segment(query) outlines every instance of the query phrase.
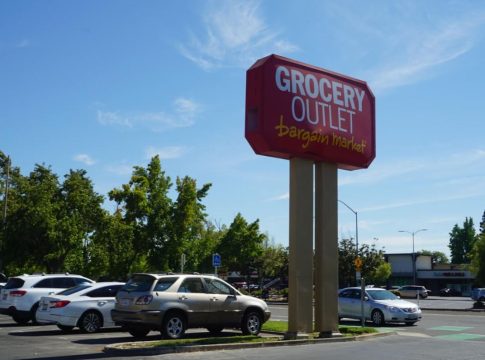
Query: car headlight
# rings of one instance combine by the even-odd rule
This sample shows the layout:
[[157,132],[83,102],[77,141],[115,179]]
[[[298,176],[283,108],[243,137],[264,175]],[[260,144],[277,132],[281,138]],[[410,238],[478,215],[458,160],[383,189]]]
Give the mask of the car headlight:
[[400,309],[396,307],[392,306],[388,306],[387,309],[391,312],[400,312]]

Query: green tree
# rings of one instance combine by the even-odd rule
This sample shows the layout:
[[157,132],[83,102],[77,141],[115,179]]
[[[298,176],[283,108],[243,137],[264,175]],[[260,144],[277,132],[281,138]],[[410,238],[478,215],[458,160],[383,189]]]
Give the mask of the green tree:
[[357,257],[357,253],[355,243],[352,239],[341,239],[339,243],[338,249],[339,263],[338,261],[339,269],[339,282],[341,287],[353,286],[356,282],[354,261]]
[[369,283],[373,283],[375,284],[382,285],[386,283],[389,278],[392,274],[392,269],[391,265],[387,262],[382,262],[376,269],[369,274]]
[[203,259],[198,257],[199,253],[195,249],[194,244],[202,245],[202,242],[197,240],[201,239],[206,218],[205,207],[202,203],[202,199],[206,197],[212,184],[205,184],[198,190],[196,180],[187,176],[183,178],[177,178],[176,183],[176,189],[178,193],[177,199],[173,205],[172,212],[172,228],[170,240],[166,243],[166,250],[170,255],[168,267],[175,270],[180,266],[180,259],[182,254],[186,255],[187,264],[186,269],[189,271],[197,271]]
[[263,244],[266,236],[259,231],[259,219],[249,224],[240,213],[238,213],[221,240],[217,250],[223,261],[223,267],[229,271],[238,270],[247,275],[254,269],[257,268],[257,262],[263,251]]
[[[201,272],[209,273],[215,270],[212,265],[212,254],[216,253],[222,238],[227,231],[225,226],[218,227],[211,222],[206,222],[205,225],[201,231],[200,237],[195,238],[193,241],[193,245],[191,251],[191,256],[193,259],[197,259],[198,264],[195,269]],[[223,264],[225,263],[225,259],[223,259]]]
[[419,255],[431,256],[433,264],[449,264],[449,260],[445,253],[438,251],[422,250],[416,253]]
[[[356,282],[354,261],[357,256],[355,244],[351,239],[342,239],[339,243],[338,254],[339,252],[339,282],[341,287],[350,286],[354,285]],[[370,245],[364,244],[359,247],[358,255],[362,261],[362,268],[361,275],[365,278],[367,283],[376,282],[377,280],[375,271],[385,262],[384,257],[384,253],[382,249],[377,249],[375,244]],[[386,269],[384,268],[381,273]]]
[[475,242],[471,257],[471,264],[470,269],[475,275],[475,285],[481,287],[485,286],[485,234],[480,234]]
[[288,276],[288,272],[289,256],[288,249],[279,244],[276,246],[272,240],[271,243],[267,234],[265,236],[266,238],[263,244],[263,249],[260,257],[257,262],[261,278],[285,278]]
[[149,269],[155,271],[169,270],[169,261],[171,254],[163,250],[165,245],[170,239],[170,224],[172,201],[168,196],[168,192],[172,185],[170,177],[166,176],[162,170],[159,155],[152,158],[146,169],[142,167],[136,166],[128,184],[122,185],[121,189],[114,189],[109,192],[109,198],[118,204],[118,208],[122,213],[125,224],[130,225],[133,232],[133,246],[135,261],[143,262],[143,258],[148,261]]
[[87,178],[84,170],[72,171],[66,176],[64,182],[60,184],[57,176],[50,168],[43,165],[36,165],[35,169],[31,172],[28,178],[22,179],[17,183],[16,192],[19,199],[11,206],[5,233],[5,244],[8,248],[9,260],[10,265],[18,271],[42,271],[51,272],[69,271],[82,272],[84,264],[83,257],[84,247],[96,227],[96,222],[101,212],[102,197],[94,192],[91,180]]
[[481,235],[485,235],[485,210],[482,215],[482,218],[480,224],[480,233]]
[[485,286],[485,211],[484,211],[480,225],[480,234],[478,234],[475,242],[471,256],[471,270],[475,275],[475,281],[476,285],[481,287]]
[[474,243],[476,240],[476,232],[474,226],[473,219],[467,217],[464,222],[462,228],[455,224],[450,234],[449,246],[451,254],[451,262],[455,264],[469,264],[471,259],[470,256]]

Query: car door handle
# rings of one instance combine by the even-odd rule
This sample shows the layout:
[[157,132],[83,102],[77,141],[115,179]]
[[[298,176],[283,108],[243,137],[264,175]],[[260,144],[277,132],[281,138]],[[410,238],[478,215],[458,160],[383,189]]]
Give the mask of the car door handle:
[[183,295],[179,297],[179,300],[187,300],[188,298],[184,295]]
[[214,297],[209,300],[211,301],[218,301],[218,298]]
[[106,304],[106,301],[99,301],[98,304],[98,306],[102,306]]

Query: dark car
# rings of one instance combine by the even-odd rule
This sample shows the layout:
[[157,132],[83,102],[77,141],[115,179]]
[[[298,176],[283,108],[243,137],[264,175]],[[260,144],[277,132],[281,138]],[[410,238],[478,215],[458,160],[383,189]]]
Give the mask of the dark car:
[[462,296],[462,295],[461,291],[451,288],[444,288],[439,291],[439,295],[443,297],[458,296]]

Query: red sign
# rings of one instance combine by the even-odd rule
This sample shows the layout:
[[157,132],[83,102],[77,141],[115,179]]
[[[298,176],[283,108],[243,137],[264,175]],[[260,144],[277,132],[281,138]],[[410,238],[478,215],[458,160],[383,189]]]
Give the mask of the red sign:
[[246,73],[246,114],[245,135],[253,150],[258,154],[287,159],[297,157],[333,163],[337,163],[339,168],[351,170],[368,167],[375,157],[375,97],[365,82],[276,55],[271,55],[257,61]]

